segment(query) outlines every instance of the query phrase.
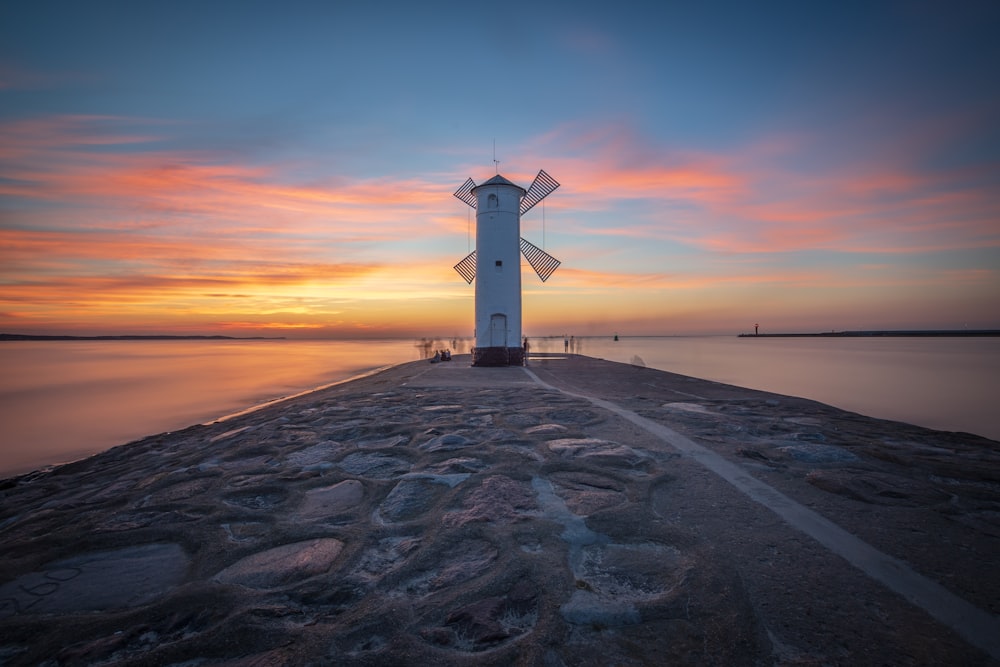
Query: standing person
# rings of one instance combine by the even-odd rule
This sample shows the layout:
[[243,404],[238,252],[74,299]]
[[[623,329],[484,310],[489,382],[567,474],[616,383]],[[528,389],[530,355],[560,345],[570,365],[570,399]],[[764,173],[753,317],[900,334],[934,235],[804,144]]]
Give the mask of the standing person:
[[523,350],[525,359],[527,359],[529,351],[529,342],[527,337],[525,336],[523,340]]
[[569,339],[564,337],[564,352],[568,352],[569,348]]

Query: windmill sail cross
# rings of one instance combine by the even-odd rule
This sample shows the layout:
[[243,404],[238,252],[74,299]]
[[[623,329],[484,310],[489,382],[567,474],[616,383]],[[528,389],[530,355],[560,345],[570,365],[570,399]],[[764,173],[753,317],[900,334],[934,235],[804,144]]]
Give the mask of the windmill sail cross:
[[528,190],[498,174],[477,185],[470,177],[454,192],[454,196],[476,211],[476,250],[470,253],[453,267],[470,286],[475,281],[475,345],[472,349],[472,366],[499,366],[522,365],[527,357],[527,339],[522,337],[522,255],[544,283],[560,265],[560,261],[520,236],[521,216],[561,185],[544,170],[540,170]]
[[476,276],[476,251],[474,251],[467,256],[453,267],[466,281],[470,285]]
[[475,210],[477,206],[476,198],[472,191],[475,187],[475,183],[471,177],[454,193],[454,196],[462,201]]
[[558,182],[543,170],[540,170],[533,182],[522,199],[520,205],[520,215],[523,215],[548,195],[560,186]]
[[521,251],[540,279],[545,282],[561,264],[561,262],[533,244],[521,237],[520,242]]

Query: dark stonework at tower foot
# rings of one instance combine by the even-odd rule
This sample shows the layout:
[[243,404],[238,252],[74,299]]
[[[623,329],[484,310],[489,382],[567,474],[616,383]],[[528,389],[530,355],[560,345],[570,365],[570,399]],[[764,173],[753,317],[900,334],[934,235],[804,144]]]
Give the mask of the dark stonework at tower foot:
[[473,348],[472,353],[472,366],[519,366],[524,365],[524,353],[523,348],[519,347],[505,348],[507,347],[488,347],[484,348]]

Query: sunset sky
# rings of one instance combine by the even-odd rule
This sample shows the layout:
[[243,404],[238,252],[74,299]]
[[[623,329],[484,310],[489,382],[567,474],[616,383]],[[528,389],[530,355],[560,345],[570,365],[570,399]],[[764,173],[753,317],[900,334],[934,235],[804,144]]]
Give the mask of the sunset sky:
[[522,235],[564,263],[544,285],[524,266],[524,325],[526,335],[693,334],[824,330],[1000,328],[1000,2],[846,2],[726,3],[668,2],[479,3],[283,2],[37,2],[0,4],[0,333],[86,334],[161,333],[332,337],[473,335],[473,289],[451,268],[475,246],[473,212],[451,194],[469,177],[481,183],[498,172],[526,188],[543,168],[563,185],[522,220]]

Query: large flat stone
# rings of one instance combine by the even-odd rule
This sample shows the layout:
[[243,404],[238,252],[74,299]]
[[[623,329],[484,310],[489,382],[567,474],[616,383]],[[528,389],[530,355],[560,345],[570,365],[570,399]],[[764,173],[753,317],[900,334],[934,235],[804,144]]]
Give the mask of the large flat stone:
[[331,486],[306,491],[304,500],[296,513],[297,517],[304,520],[319,520],[338,515],[350,510],[359,504],[364,496],[364,486],[357,480],[346,480]]
[[279,587],[326,572],[340,553],[344,544],[339,540],[331,538],[318,538],[284,545],[253,554],[242,559],[218,573],[214,579],[220,583],[237,584],[251,588],[264,589]]
[[0,617],[23,613],[59,613],[136,607],[154,601],[182,581],[191,560],[179,545],[171,543],[143,545],[108,551],[94,552],[51,563],[39,571],[26,574],[0,587]]

